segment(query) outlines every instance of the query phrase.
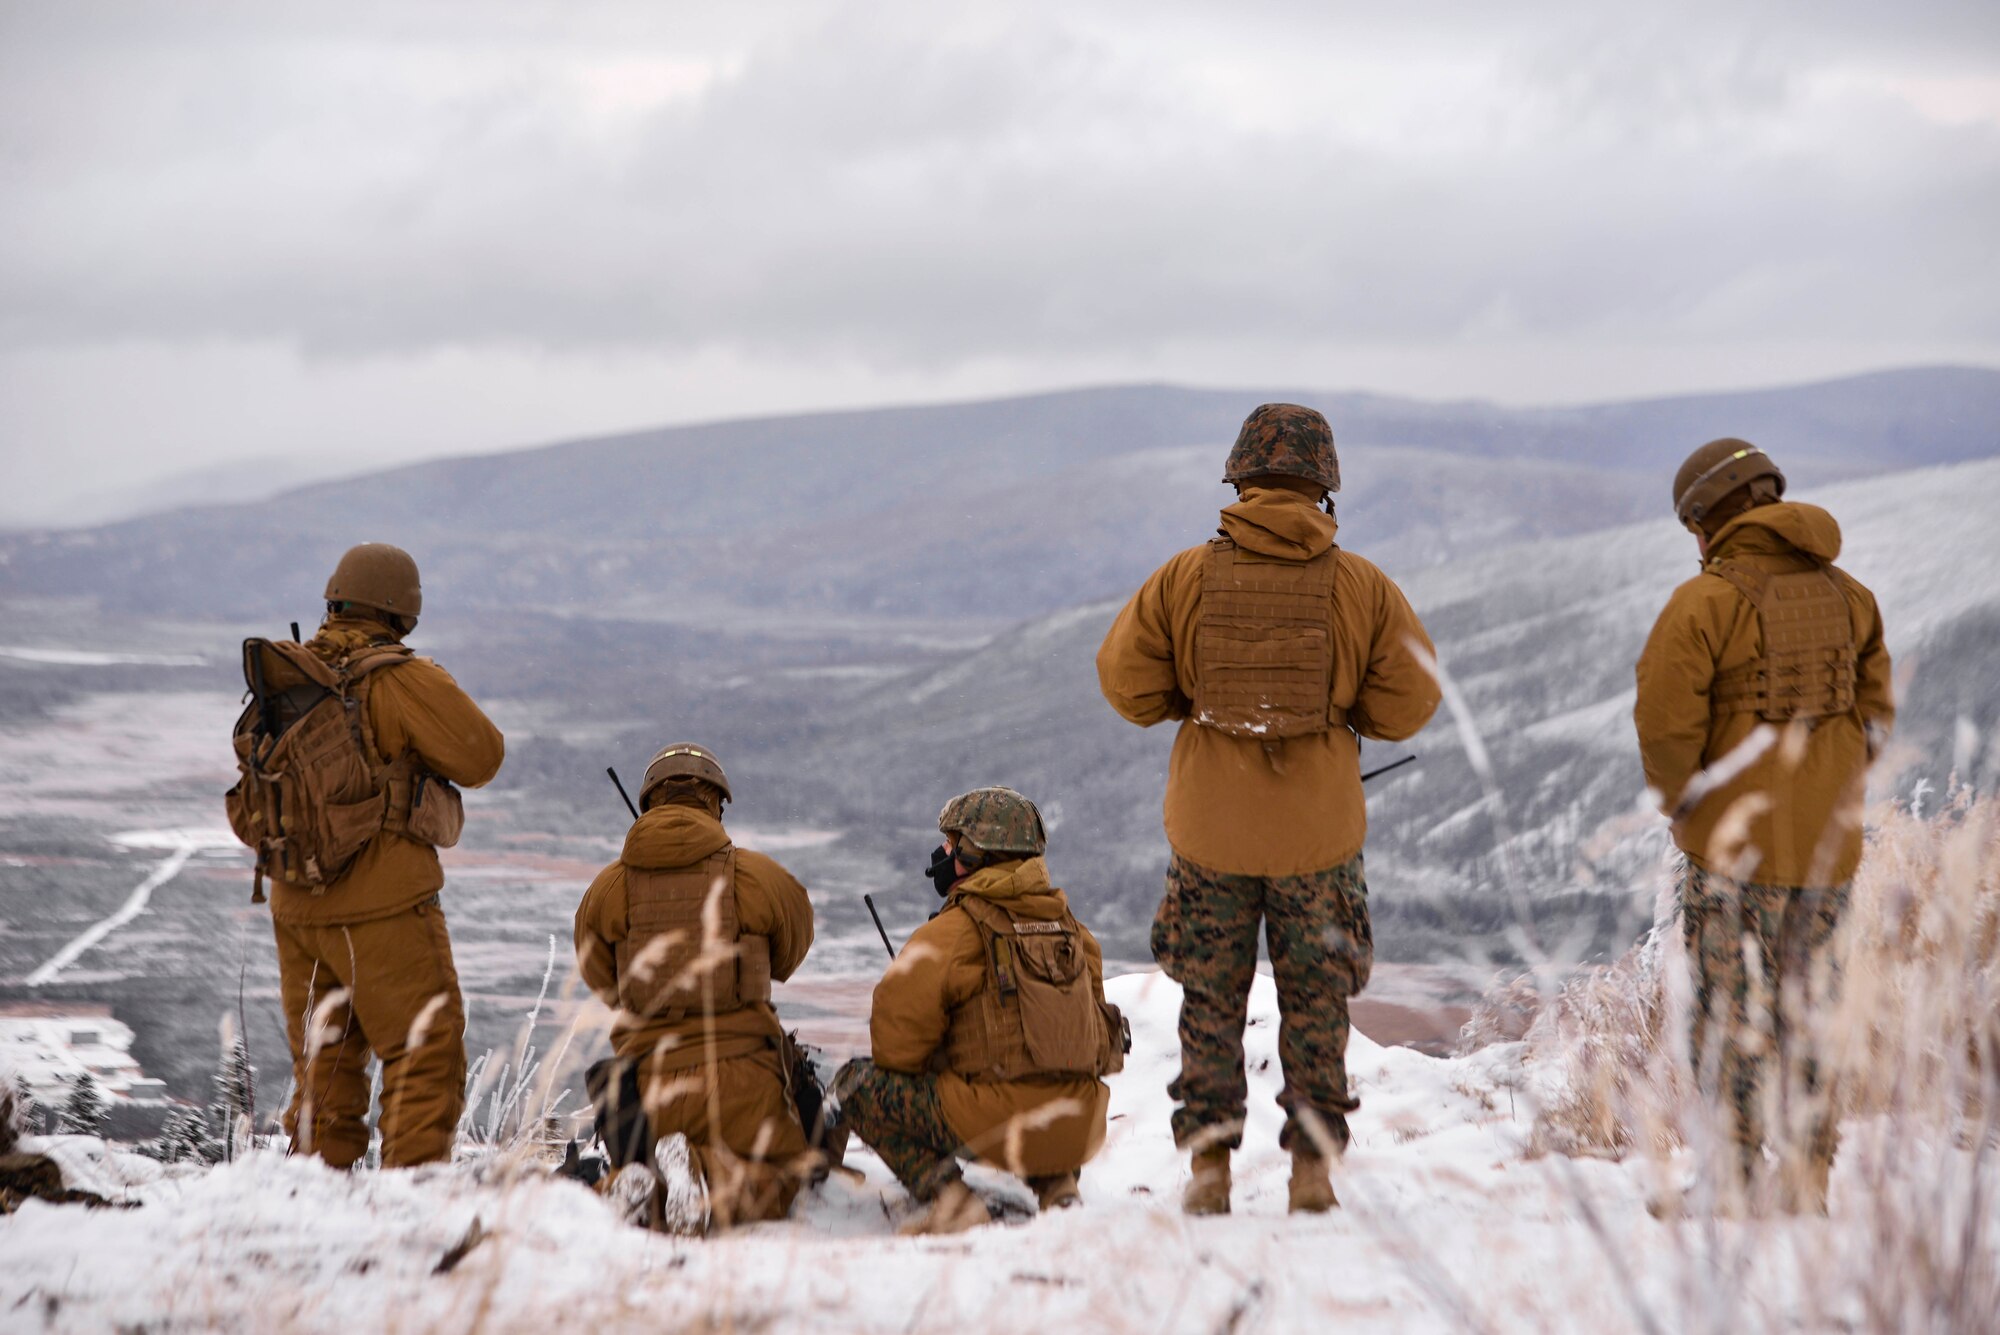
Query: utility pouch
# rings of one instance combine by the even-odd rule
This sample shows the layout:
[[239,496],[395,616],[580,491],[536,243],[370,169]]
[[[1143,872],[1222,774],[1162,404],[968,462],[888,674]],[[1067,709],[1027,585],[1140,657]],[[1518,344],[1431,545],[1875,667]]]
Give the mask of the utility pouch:
[[258,832],[252,821],[249,805],[242,791],[243,786],[240,781],[228,789],[224,796],[225,810],[228,822],[233,833],[244,844],[255,847],[258,840]]
[[1102,1045],[1099,1058],[1100,1075],[1118,1074],[1124,1069],[1125,1057],[1131,1052],[1132,1042],[1130,1022],[1115,1003],[1100,1003]]
[[[1012,939],[1019,968],[1018,998],[1028,1054],[1036,1066],[1048,1072],[1091,1072],[1099,1057],[1099,1017],[1090,1002],[1091,986],[1082,949],[1073,933],[1061,932],[1045,936],[1021,934]],[[1016,930],[1042,926],[1038,923],[1019,923]]]
[[812,1057],[814,1049],[799,1040],[794,1030],[783,1034],[780,1057],[788,1076],[788,1089],[810,1149],[824,1149],[830,1141],[835,1106],[831,1101]]
[[448,848],[456,845],[464,828],[463,800],[459,790],[449,782],[433,774],[419,772],[413,782],[413,793],[408,825],[409,837],[438,848]]

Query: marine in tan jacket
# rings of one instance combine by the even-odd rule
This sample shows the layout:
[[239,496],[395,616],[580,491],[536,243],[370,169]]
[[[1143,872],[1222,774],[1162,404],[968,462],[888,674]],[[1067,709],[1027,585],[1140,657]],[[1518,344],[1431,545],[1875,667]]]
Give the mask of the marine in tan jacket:
[[1185,1207],[1194,1214],[1228,1211],[1230,1151],[1240,1144],[1247,1092],[1241,1037],[1256,963],[1259,923],[1264,923],[1280,997],[1286,1145],[1293,1151],[1292,1207],[1312,1211],[1334,1205],[1324,1151],[1344,1147],[1353,1099],[1344,1073],[1348,999],[1365,985],[1373,962],[1362,855],[1367,820],[1359,767],[1359,738],[1402,740],[1425,726],[1440,700],[1430,641],[1402,592],[1376,566],[1335,546],[1337,522],[1320,504],[1340,483],[1331,431],[1320,413],[1295,405],[1267,403],[1247,418],[1225,469],[1240,498],[1222,511],[1219,537],[1174,556],[1147,580],[1115,619],[1096,658],[1102,694],[1122,716],[1142,726],[1178,720],[1163,811],[1173,857],[1153,936],[1154,956],[1183,989],[1181,1074],[1172,1086],[1175,1140],[1195,1156]]
[[720,819],[731,792],[719,762],[703,747],[681,744],[665,748],[649,766],[640,794],[641,813],[627,835],[622,855],[593,880],[576,912],[574,935],[579,971],[594,994],[615,1011],[610,1040],[618,1056],[634,1062],[653,1141],[654,1168],[635,1164],[620,1175],[633,1213],[659,1205],[654,1222],[682,1232],[784,1216],[813,1164],[790,1084],[784,1032],[770,998],[770,985],[791,977],[814,941],[814,913],[806,889],[774,859],[734,845]]
[[[1862,816],[1868,765],[1886,742],[1894,723],[1891,665],[1876,599],[1858,580],[1832,565],[1842,546],[1837,522],[1818,506],[1783,502],[1784,477],[1775,462],[1749,442],[1725,437],[1694,451],[1674,481],[1676,514],[1696,537],[1704,569],[1670,596],[1637,664],[1636,725],[1644,770],[1686,858],[1680,894],[1684,932],[1698,975],[1693,1057],[1706,1081],[1719,1088],[1738,1152],[1733,1190],[1749,1189],[1763,1159],[1765,1092],[1775,1061],[1801,1078],[1781,1083],[1788,1123],[1809,1127],[1803,1144],[1782,1146],[1781,1203],[1820,1210],[1837,1140],[1831,1097],[1809,1052],[1796,1049],[1790,1036],[1810,1032],[1811,1010],[1829,1003],[1836,981],[1828,948],[1862,854]],[[1759,1011],[1777,1005],[1777,1051],[1762,1038]],[[1754,971],[1745,961],[1745,937],[1756,943]]]
[[909,939],[875,989],[870,1017],[871,1057],[850,1062],[835,1079],[842,1123],[879,1154],[914,1198],[929,1205],[906,1232],[952,1232],[990,1222],[990,1210],[961,1180],[958,1158],[976,1159],[1005,1169],[1028,1182],[1044,1210],[1080,1203],[1079,1173],[1104,1140],[1109,1092],[1101,1077],[1123,1067],[1124,1022],[1103,1000],[1101,948],[1048,877],[1042,821],[1033,803],[1010,788],[985,788],[955,798],[939,816],[945,842],[934,855],[930,875],[946,902],[937,915]]
[[[381,1059],[382,1164],[388,1168],[449,1159],[465,1097],[464,1009],[440,896],[445,879],[435,845],[396,821],[367,842],[344,873],[323,888],[276,878],[269,894],[295,1090],[283,1121],[295,1151],[316,1154],[334,1167],[349,1167],[367,1151],[370,1053]],[[414,777],[391,785],[384,799],[393,808],[443,800],[453,812],[450,838],[456,839],[458,802],[447,784],[478,788],[495,777],[505,756],[502,734],[441,666],[413,655],[370,672],[364,679],[368,731],[380,758]],[[345,553],[327,587],[328,616],[306,648],[330,665],[371,650],[401,646],[422,608],[417,566],[407,553],[386,544],[364,544]]]

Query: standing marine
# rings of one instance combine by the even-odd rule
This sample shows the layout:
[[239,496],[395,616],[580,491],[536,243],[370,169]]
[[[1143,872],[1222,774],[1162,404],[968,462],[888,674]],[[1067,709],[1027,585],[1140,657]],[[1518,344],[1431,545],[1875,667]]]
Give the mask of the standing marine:
[[1125,1020],[1103,997],[1101,947],[1074,915],[1063,891],[1052,886],[1045,861],[1046,831],[1036,804],[1012,789],[988,786],[953,798],[938,816],[943,839],[927,870],[945,905],[907,941],[874,990],[870,1020],[871,1056],[845,1065],[833,1082],[843,1127],[874,1149],[914,1199],[928,1207],[904,1229],[913,1233],[959,1232],[992,1221],[988,1205],[964,1183],[958,1159],[973,1159],[1004,1168],[1029,1184],[1043,1210],[1080,1204],[1079,1172],[1104,1142],[1110,1091],[1101,1077],[1121,1070],[1128,1041]]
[[257,852],[257,900],[267,879],[295,1088],[283,1122],[295,1152],[315,1154],[334,1167],[350,1167],[367,1151],[371,1052],[381,1061],[381,1162],[386,1168],[448,1160],[463,1107],[466,1076],[463,1005],[440,895],[445,880],[436,849],[456,843],[464,821],[458,788],[482,786],[496,776],[504,757],[503,736],[445,670],[404,645],[423,608],[418,568],[407,551],[371,542],[343,554],[325,590],[328,614],[306,643],[248,639],[243,654],[251,699],[234,732],[241,779],[225,800],[233,830]]
[[1671,594],[1638,661],[1635,719],[1644,771],[1685,858],[1678,888],[1684,935],[1697,975],[1692,1054],[1703,1085],[1717,1101],[1733,1144],[1724,1205],[1740,1204],[1758,1177],[1771,1112],[1783,1118],[1777,1203],[1787,1209],[1821,1211],[1838,1142],[1832,1090],[1814,1057],[1811,1026],[1835,1000],[1838,980],[1829,944],[1847,903],[1863,845],[1862,817],[1868,766],[1886,743],[1894,722],[1891,666],[1875,598],[1865,586],[1832,564],[1841,547],[1840,527],[1821,507],[1784,501],[1785,476],[1770,456],[1746,441],[1725,437],[1694,450],[1673,480],[1674,513],[1696,538],[1703,569]]
[[735,844],[722,823],[722,807],[733,799],[729,780],[712,750],[694,744],[672,744],[655,755],[642,779],[638,817],[629,829],[620,858],[594,878],[575,914],[574,939],[580,973],[594,994],[615,1012],[610,1035],[614,1051],[634,1072],[651,1152],[635,1155],[613,1145],[614,1163],[632,1158],[612,1186],[629,1212],[654,1227],[684,1233],[784,1216],[815,1163],[792,1089],[795,1064],[771,999],[771,986],[792,976],[814,941],[814,913],[805,887],[775,859]]
[[1329,496],[1341,482],[1327,419],[1313,409],[1276,402],[1250,413],[1228,458],[1224,479],[1239,497],[1222,511],[1218,537],[1177,554],[1145,581],[1114,621],[1096,658],[1101,690],[1119,714],[1142,727],[1177,719],[1163,813],[1172,857],[1151,938],[1155,958],[1184,991],[1179,1027],[1183,1065],[1171,1088],[1175,1142],[1193,1156],[1182,1207],[1195,1215],[1229,1210],[1231,1152],[1240,1145],[1248,1095],[1242,1040],[1263,923],[1281,1012],[1283,1146],[1291,1150],[1290,1209],[1319,1212],[1337,1205],[1327,1161],[1349,1142],[1348,1116],[1358,1108],[1345,1072],[1349,1001],[1369,980],[1373,951],[1362,856],[1367,817],[1359,769],[1359,739],[1404,740],[1426,725],[1440,700],[1429,638],[1399,587],[1370,562],[1339,549]]

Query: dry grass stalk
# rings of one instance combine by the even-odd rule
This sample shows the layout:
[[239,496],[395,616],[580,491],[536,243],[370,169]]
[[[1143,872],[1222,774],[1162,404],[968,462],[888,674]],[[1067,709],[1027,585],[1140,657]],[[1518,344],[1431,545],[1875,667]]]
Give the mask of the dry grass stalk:
[[[1879,810],[1834,950],[1842,974],[1837,994],[1796,1021],[1797,1050],[1814,1050],[1834,1076],[1838,1112],[1847,1130],[1833,1198],[1834,1227],[1763,1234],[1702,1224],[1676,1233],[1687,1326],[1783,1324],[1750,1315],[1765,1310],[1772,1248],[1788,1246],[1810,1319],[1874,1330],[2000,1330],[2000,798],[1964,794],[1930,817],[1899,807]],[[1622,1158],[1636,1150],[1654,1155],[1664,1170],[1668,1154],[1685,1147],[1697,1187],[1687,1200],[1697,1214],[1734,1206],[1757,1212],[1785,1202],[1785,1182],[1798,1182],[1810,1109],[1796,1092],[1788,1105],[1778,1090],[1796,1071],[1775,1076],[1765,1091],[1769,1183],[1745,1201],[1718,1194],[1729,1137],[1694,1082],[1686,1045],[1691,992],[1677,914],[1664,910],[1649,935],[1616,963],[1579,972],[1538,1015],[1526,1038],[1527,1058],[1542,1090],[1532,1145],[1542,1153]]]

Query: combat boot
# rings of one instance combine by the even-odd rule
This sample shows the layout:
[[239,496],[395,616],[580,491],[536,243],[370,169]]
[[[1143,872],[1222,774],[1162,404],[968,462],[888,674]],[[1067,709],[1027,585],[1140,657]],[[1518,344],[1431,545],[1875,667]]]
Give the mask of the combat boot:
[[903,1225],[898,1231],[902,1236],[924,1236],[954,1234],[990,1224],[993,1217],[985,1202],[960,1179],[944,1185],[923,1213]]
[[1230,1164],[1231,1150],[1226,1146],[1213,1146],[1193,1153],[1191,1164],[1191,1179],[1183,1194],[1182,1205],[1184,1213],[1191,1215],[1220,1215],[1229,1213],[1231,1185]]
[[653,1228],[655,1224],[659,1182],[651,1166],[643,1163],[626,1164],[610,1181],[604,1193],[621,1219],[626,1223],[642,1228]]
[[1077,1174],[1072,1172],[1031,1178],[1027,1182],[1036,1194],[1040,1211],[1046,1213],[1055,1210],[1076,1207],[1082,1204]]
[[1292,1152],[1292,1164],[1288,1196],[1290,1213],[1322,1213],[1340,1207],[1330,1180],[1330,1163],[1328,1159],[1310,1151],[1295,1148]]
[[658,1182],[655,1227],[662,1231],[688,1236],[699,1236],[707,1232],[710,1221],[710,1201],[705,1179],[685,1134],[675,1133],[656,1142],[653,1154],[653,1166]]

